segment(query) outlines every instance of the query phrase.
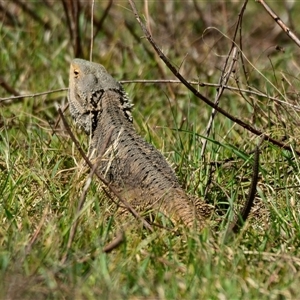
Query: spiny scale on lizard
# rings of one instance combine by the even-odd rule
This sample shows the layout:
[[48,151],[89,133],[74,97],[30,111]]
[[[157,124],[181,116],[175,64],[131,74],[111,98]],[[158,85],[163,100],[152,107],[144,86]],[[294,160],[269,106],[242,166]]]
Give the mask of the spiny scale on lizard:
[[205,219],[212,213],[212,206],[200,199],[189,197],[181,187],[174,172],[161,153],[137,134],[132,123],[131,110],[132,106],[123,88],[106,70],[102,65],[79,59],[75,59],[71,62],[69,81],[69,93],[68,97],[70,108],[70,112],[75,121],[91,138],[90,150],[96,158],[104,143],[109,140],[103,155],[97,162],[97,169],[121,195],[138,211],[159,211],[166,215],[174,222],[182,222],[187,226],[191,227],[195,225],[200,229],[205,225]]

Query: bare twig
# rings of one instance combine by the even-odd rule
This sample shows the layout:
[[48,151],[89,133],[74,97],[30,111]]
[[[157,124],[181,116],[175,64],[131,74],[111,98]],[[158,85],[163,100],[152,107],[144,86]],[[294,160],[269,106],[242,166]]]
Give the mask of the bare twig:
[[[259,91],[249,90],[235,87],[227,85],[222,86],[228,90],[246,93],[269,99],[290,107],[300,112],[300,106],[291,104],[287,102]],[[68,90],[68,88],[63,88],[39,93],[22,95],[18,96],[13,96],[2,98],[0,98],[0,102],[8,102],[14,100],[19,100],[25,98],[33,98],[49,94],[60,92],[64,92]],[[179,80],[167,79],[145,80],[138,79],[136,80],[124,80],[118,81],[122,84],[137,83],[142,83],[146,84],[151,83],[175,83],[173,84],[183,83]],[[220,85],[213,83],[202,82],[196,81],[188,81],[189,84],[194,85],[201,87],[217,87]],[[67,107],[62,110],[64,111]]]
[[[215,105],[219,105],[219,101],[225,89],[225,85],[227,84],[234,67],[237,60],[238,52],[236,47],[234,46],[230,51],[227,57],[228,58],[229,57],[231,52],[232,52],[232,58],[231,63],[227,71],[225,71],[228,62],[227,58],[221,75],[218,83],[219,87],[218,87],[214,103]],[[213,108],[211,114],[208,124],[206,128],[206,138],[202,138],[202,143],[201,156],[203,159],[206,148],[207,143],[207,139],[209,136],[212,126],[215,117],[217,113],[216,109]]]
[[[219,105],[219,102],[222,95],[225,89],[224,86],[227,85],[229,79],[231,74],[234,69],[237,59],[238,55],[238,51],[235,42],[238,31],[239,25],[242,19],[242,17],[246,7],[247,1],[243,4],[241,11],[240,11],[238,20],[232,40],[232,44],[228,54],[226,58],[225,62],[219,81],[219,87],[218,87],[216,96],[214,101],[215,105]],[[214,108],[213,108],[208,124],[206,128],[206,137],[208,137],[213,123],[213,121],[217,113],[216,109]],[[207,139],[203,138],[202,141],[201,157],[204,158],[204,154],[206,149],[207,141]],[[228,66],[230,56],[232,55],[231,63],[228,68],[226,67]]]
[[[53,131],[52,135],[56,134],[55,133],[55,129],[57,128],[61,118],[60,119],[60,115],[58,115],[58,117],[56,119],[54,126],[52,127],[50,123],[51,128]],[[62,109],[63,114],[67,109],[69,107],[69,103],[67,103]]]
[[59,92],[66,91],[69,89],[67,88],[60,88],[62,89],[58,89],[44,92],[39,93],[31,94],[16,96],[12,96],[4,98],[0,98],[0,102],[4,102],[9,101],[20,99],[27,98],[32,98],[45,95]]
[[275,21],[292,40],[300,47],[300,41],[296,35],[289,29],[275,12],[262,0],[256,0],[256,2],[259,2],[265,9],[269,14]]
[[[240,93],[246,93],[254,95],[272,100],[279,103],[290,107],[296,110],[296,111],[300,111],[300,106],[291,104],[287,102],[271,96],[262,92],[253,90],[249,90],[237,87],[227,85],[223,85],[223,88],[232,91],[236,91]],[[152,80],[142,80],[138,79],[140,80],[122,80],[119,82],[123,84],[134,83],[145,83],[143,84],[152,83],[175,83],[173,84],[179,83],[183,83],[179,80],[164,79]],[[218,88],[220,84],[195,81],[189,81],[187,82],[191,85],[195,85],[199,87],[214,87]]]
[[[219,104],[219,100],[221,97],[225,88],[225,86],[227,83],[234,67],[235,63],[237,59],[238,52],[236,47],[235,46],[232,42],[232,46],[227,57],[218,85],[218,87],[214,103],[217,105]],[[204,156],[207,144],[209,134],[215,117],[217,112],[215,109],[213,109],[207,126],[206,129],[206,138],[202,137],[202,142],[201,157],[204,162],[204,160],[205,156]],[[206,198],[207,194],[209,190],[211,178],[210,180],[210,177],[207,183],[203,197]],[[228,62],[228,59],[231,54],[232,52],[232,60],[227,72],[225,72],[226,67]]]
[[[143,218],[139,215],[136,211],[112,186],[110,186],[109,182],[96,170],[95,169],[94,173],[110,190],[120,201],[136,219],[140,220],[146,228],[152,232],[153,232],[153,229],[151,225]],[[76,147],[87,164],[91,169],[93,169],[93,165],[84,152],[78,141],[77,141],[68,124],[60,108],[59,107],[58,111],[65,127]]]
[[[213,108],[215,108],[217,111],[225,116],[245,129],[253,133],[258,136],[265,135],[265,140],[270,142],[284,149],[291,151],[290,145],[288,145],[274,139],[260,130],[258,130],[250,125],[246,123],[234,116],[230,114],[225,110],[216,105],[210,100],[199,92],[192,86],[188,82],[179,72],[176,68],[164,54],[161,50],[157,45],[152,37],[141,20],[137,11],[133,0],[128,0],[132,8],[134,14],[144,33],[146,38],[172,73],[191,91],[194,95]],[[300,157],[300,151],[295,151],[299,155]]]
[[[92,178],[98,166],[98,163],[96,162],[91,170],[91,171],[88,178],[87,177],[86,183],[83,190],[80,198],[75,216],[75,219],[71,227],[71,228],[67,245],[67,247],[61,262],[64,263],[67,257],[69,250],[71,247],[79,222],[79,219],[80,213],[83,207],[89,187],[92,181]],[[109,143],[111,138],[112,130],[113,129],[111,129],[105,141],[102,146],[99,150],[98,156],[99,158],[98,162],[99,162],[104,153],[106,147]]]
[[[219,81],[216,95],[214,103],[219,106],[219,101],[224,91],[234,67],[237,60],[238,53],[237,48],[235,44],[235,41],[237,33],[240,20],[240,18],[239,18],[234,34],[232,41],[231,49],[230,49],[225,61],[225,62]],[[208,124],[206,128],[206,137],[208,137],[217,111],[213,108],[212,111]],[[202,142],[201,157],[203,161],[205,157],[206,156],[204,156],[207,144],[208,139],[206,138],[202,138]],[[212,172],[208,172],[211,174],[208,179],[207,184],[205,189],[204,198],[206,198],[210,185]],[[226,70],[231,54],[232,54],[231,64],[230,65],[226,73]],[[243,12],[244,10],[244,6],[243,6],[241,11]]]
[[123,231],[120,231],[117,235],[115,239],[113,240],[103,248],[103,252],[108,253],[112,251],[112,250],[116,248],[125,240],[125,236]]

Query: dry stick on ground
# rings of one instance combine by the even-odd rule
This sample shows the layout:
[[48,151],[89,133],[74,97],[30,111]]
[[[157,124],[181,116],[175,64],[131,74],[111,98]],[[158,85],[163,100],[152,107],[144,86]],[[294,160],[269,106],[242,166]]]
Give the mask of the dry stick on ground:
[[[189,83],[179,72],[176,68],[170,61],[163,53],[160,48],[159,48],[141,20],[137,11],[134,1],[128,0],[132,8],[134,14],[146,37],[149,42],[172,73],[191,91],[194,95],[213,108],[214,108],[220,113],[247,130],[259,136],[263,135],[265,136],[265,140],[270,142],[275,145],[287,150],[292,151],[290,146],[274,139],[260,130],[255,129],[255,128],[236,117],[230,114],[225,110],[216,105],[210,100],[199,92],[192,86]],[[295,151],[300,157],[300,151],[294,150]]]
[[256,2],[259,2],[265,9],[276,22],[290,38],[300,47],[300,41],[297,36],[293,33],[275,13],[263,0],[256,0]]
[[[55,122],[54,126],[52,127],[50,123],[50,125],[53,132],[52,133],[53,136],[55,133],[55,129],[57,128],[61,118],[60,119],[60,115],[58,115]],[[69,103],[68,103],[62,108],[62,112],[65,113],[65,112],[68,108],[69,107]]]
[[[110,190],[120,201],[136,219],[140,220],[143,224],[149,231],[153,232],[153,228],[152,227],[144,218],[140,216],[137,212],[127,201],[123,199],[115,189],[109,185],[109,184],[101,174],[95,170],[94,173]],[[58,111],[65,127],[65,128],[70,136],[76,147],[87,164],[91,169],[93,169],[93,165],[84,152],[79,143],[76,139],[69,126],[60,108],[59,107]]]

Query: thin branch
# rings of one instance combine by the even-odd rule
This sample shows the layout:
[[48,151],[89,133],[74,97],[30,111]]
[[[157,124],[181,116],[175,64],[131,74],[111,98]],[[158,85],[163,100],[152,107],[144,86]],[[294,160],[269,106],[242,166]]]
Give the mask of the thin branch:
[[[228,83],[230,76],[234,69],[237,59],[238,55],[238,51],[235,42],[238,31],[239,25],[242,19],[242,17],[246,8],[247,2],[246,0],[243,5],[239,14],[237,25],[236,25],[232,40],[232,44],[228,54],[226,58],[224,66],[219,81],[219,86],[217,90],[217,92],[214,103],[218,106],[221,96],[222,96],[225,89],[224,86]],[[209,136],[215,116],[216,116],[217,112],[215,109],[213,109],[207,126],[206,129],[206,137],[210,137]],[[207,139],[203,138],[202,142],[201,156],[203,159],[206,148],[207,143]],[[228,68],[227,67],[231,55],[232,55],[231,63]]]
[[[222,74],[220,77],[218,85],[219,85],[217,91],[214,103],[215,105],[219,105],[219,101],[225,89],[225,85],[227,84],[234,67],[237,60],[238,52],[236,47],[234,46],[230,51],[227,57],[228,58],[229,57],[231,52],[232,52],[232,58],[231,63],[226,73],[225,69],[228,62],[228,59],[226,59]],[[217,113],[216,109],[213,108],[211,114],[208,124],[206,128],[206,138],[202,138],[202,142],[201,156],[203,159],[208,139],[212,126],[215,117]]]
[[[257,91],[244,89],[227,85],[224,85],[223,88],[232,91],[247,93],[272,100],[277,102],[288,106],[296,110],[296,111],[300,111],[300,106],[291,104],[287,102],[271,96],[267,94]],[[159,79],[157,80],[122,80],[119,82],[123,84],[134,83],[157,83],[155,84],[164,83],[183,83],[179,80],[163,79]],[[218,88],[220,84],[194,81],[188,81],[189,84],[198,86],[199,87],[214,87]]]
[[116,248],[122,243],[124,242],[125,238],[124,232],[122,231],[120,231],[116,237],[115,239],[114,239],[108,244],[104,247],[102,251],[106,253],[108,253],[115,249]]
[[32,98],[36,97],[50,94],[59,92],[66,91],[69,89],[67,88],[60,88],[62,89],[58,89],[44,92],[39,93],[31,94],[16,96],[12,96],[4,98],[0,98],[0,102],[4,102],[14,100],[26,98]]
[[[219,100],[221,97],[225,89],[225,85],[227,84],[235,64],[237,60],[238,51],[234,44],[233,42],[232,46],[228,54],[221,76],[219,80],[217,91],[214,104],[219,105]],[[206,137],[202,137],[202,145],[201,154],[200,154],[203,161],[204,161],[205,156],[204,156],[208,140],[208,139],[213,122],[217,112],[215,109],[212,109],[211,115],[208,124],[206,128]],[[209,190],[210,183],[210,179],[209,177],[205,191],[204,196],[204,200],[207,196],[207,194]],[[228,59],[230,56],[232,52],[232,60],[227,72],[225,72],[225,68],[226,68],[228,61]]]
[[[61,118],[60,119],[60,115],[58,115],[54,124],[54,126],[51,125],[53,124],[49,124],[52,130],[52,135],[54,135],[56,130],[56,128],[57,128]],[[65,112],[69,106],[69,103],[68,103],[62,108],[62,112],[65,113]]]
[[290,30],[280,18],[263,0],[256,0],[256,2],[259,2],[265,9],[269,14],[275,21],[292,40],[300,47],[300,41],[296,35]]
[[[230,76],[233,71],[239,54],[237,48],[235,44],[235,41],[237,36],[239,25],[242,19],[242,17],[246,8],[247,2],[246,0],[243,5],[241,10],[239,14],[237,25],[236,24],[234,35],[233,33],[232,43],[231,47],[227,56],[225,62],[219,81],[219,86],[217,90],[217,92],[214,103],[219,106],[219,103],[220,99],[223,94],[225,87],[224,86],[228,83]],[[209,136],[215,116],[216,116],[217,112],[215,109],[212,109],[211,115],[208,124],[206,128],[206,137],[210,137]],[[204,138],[203,137],[202,142],[201,157],[204,158],[204,154],[206,149],[207,142],[208,140]],[[227,67],[231,55],[232,55],[231,63],[228,68]]]
[[[258,91],[249,90],[235,87],[227,85],[222,86],[228,90],[246,93],[252,94],[261,97],[269,99],[288,106],[296,110],[296,111],[300,111],[300,106],[294,105],[287,102]],[[12,96],[4,98],[0,98],[0,102],[8,102],[13,100],[17,100],[25,98],[33,98],[45,95],[59,92],[63,92],[68,90],[68,88],[63,88],[39,93],[16,96]],[[149,84],[153,83],[157,84],[162,83],[175,83],[173,84],[183,83],[179,80],[168,79],[148,80],[143,80],[137,79],[139,80],[124,80],[118,81],[122,84],[137,83]],[[187,82],[192,85],[196,85],[200,87],[214,87],[218,88],[219,84],[202,82],[194,81]]]
[[[216,105],[210,100],[206,97],[200,93],[192,86],[188,82],[179,72],[176,68],[164,54],[161,50],[157,45],[148,31],[142,22],[140,18],[136,8],[133,0],[128,0],[132,8],[134,14],[146,37],[149,42],[172,73],[191,91],[194,95],[213,108],[215,108],[218,112],[222,114],[245,129],[249,131],[258,136],[265,135],[265,140],[270,142],[273,144],[283,148],[284,149],[291,151],[290,145],[287,145],[274,139],[260,130],[258,130],[250,125],[246,123],[234,116],[230,114],[225,110]],[[300,156],[300,150],[295,152]]]

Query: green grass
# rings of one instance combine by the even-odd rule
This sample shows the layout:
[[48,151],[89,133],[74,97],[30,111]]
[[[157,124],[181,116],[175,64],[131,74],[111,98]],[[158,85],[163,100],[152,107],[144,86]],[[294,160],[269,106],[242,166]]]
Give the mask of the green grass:
[[[199,233],[186,230],[180,235],[158,228],[152,233],[146,231],[135,219],[126,225],[125,241],[110,254],[100,252],[117,234],[120,224],[112,219],[115,207],[104,195],[99,181],[94,178],[89,188],[83,209],[76,215],[77,207],[89,174],[77,150],[61,124],[54,126],[58,116],[57,108],[66,104],[66,91],[35,97],[29,97],[0,103],[0,299],[299,299],[300,268],[299,249],[300,224],[299,211],[299,158],[294,150],[299,150],[299,114],[297,110],[265,97],[225,90],[219,105],[244,121],[291,146],[292,151],[283,150],[265,141],[261,149],[261,162],[257,198],[249,220],[232,242],[224,244],[223,239],[230,216],[229,203],[236,207],[240,206],[248,190],[251,176],[251,155],[258,138],[218,113],[202,160],[201,143],[212,110],[180,84],[149,84],[131,83],[124,86],[135,106],[134,118],[137,131],[164,153],[188,193],[203,196],[209,186],[206,200],[217,207],[206,229]],[[0,77],[19,94],[27,95],[67,87],[69,63],[74,54],[62,2],[25,2],[50,29],[46,28],[16,4],[1,2],[0,11]],[[149,1],[150,30],[158,44],[187,79],[217,84],[231,42],[241,3],[196,1],[204,16],[200,18],[192,2],[168,1],[163,5],[156,1]],[[252,1],[247,6],[243,20],[243,50],[248,77],[245,79],[240,58],[235,73],[229,81],[230,86],[248,89],[257,90],[298,107],[299,48],[280,31],[259,4]],[[119,79],[174,79],[173,75],[160,61],[144,38],[127,2],[115,0],[94,41],[93,61],[103,64],[113,76]],[[80,18],[80,38],[84,57],[88,59],[90,48],[90,18],[83,12],[88,3],[82,2]],[[88,140],[85,134],[78,130],[66,111],[67,118],[84,149],[88,149]],[[100,20],[107,3],[95,1],[95,20]],[[67,247],[71,226],[78,217],[79,223],[71,247]],[[198,87],[200,92],[213,100],[216,92],[215,87]],[[296,2],[287,25],[297,21],[300,8]],[[11,92],[4,86],[0,86],[0,98],[11,97]],[[278,12],[287,12],[283,4],[271,2],[272,7]],[[138,8],[142,16],[148,14],[140,2]],[[284,47],[284,52],[274,50],[277,45]]]

